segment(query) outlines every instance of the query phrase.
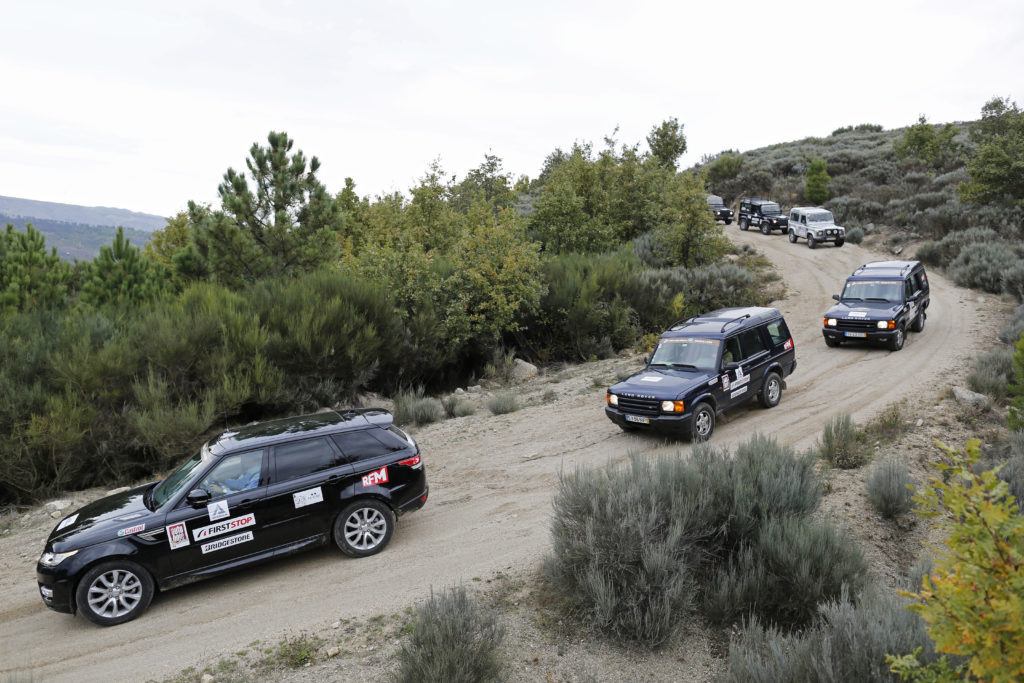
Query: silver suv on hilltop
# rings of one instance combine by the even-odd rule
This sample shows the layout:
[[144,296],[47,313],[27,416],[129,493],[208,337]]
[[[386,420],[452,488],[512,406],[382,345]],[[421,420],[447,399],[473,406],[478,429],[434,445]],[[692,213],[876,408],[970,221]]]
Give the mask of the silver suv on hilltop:
[[789,221],[789,241],[795,243],[798,238],[806,238],[808,248],[814,249],[820,242],[833,242],[837,247],[841,247],[845,241],[845,228],[835,225],[833,214],[829,211],[820,207],[795,207],[790,210]]

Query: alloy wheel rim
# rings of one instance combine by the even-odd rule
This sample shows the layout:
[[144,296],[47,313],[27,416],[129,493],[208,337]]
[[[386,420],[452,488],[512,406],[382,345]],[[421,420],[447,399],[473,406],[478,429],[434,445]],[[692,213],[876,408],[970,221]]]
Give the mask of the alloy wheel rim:
[[142,582],[134,573],[126,570],[117,569],[106,572],[97,577],[89,587],[87,601],[90,608],[96,615],[109,618],[121,617],[130,613],[137,608],[142,599]]
[[380,511],[373,508],[362,508],[355,511],[346,519],[344,534],[347,542],[353,547],[359,550],[366,550],[374,548],[382,542],[387,530],[387,525],[385,517]]

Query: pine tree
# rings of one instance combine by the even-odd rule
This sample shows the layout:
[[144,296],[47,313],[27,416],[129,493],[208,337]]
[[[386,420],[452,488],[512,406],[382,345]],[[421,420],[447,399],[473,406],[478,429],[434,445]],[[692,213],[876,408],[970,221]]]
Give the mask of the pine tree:
[[45,236],[28,223],[25,232],[15,231],[13,225],[7,224],[5,233],[0,236],[0,312],[24,311],[58,306],[65,301],[72,274],[71,267],[57,256],[55,247],[46,253]]
[[827,165],[824,159],[818,158],[810,163],[807,169],[805,177],[805,188],[804,195],[806,200],[816,205],[822,204],[829,199],[830,195],[828,187],[831,179],[827,171]]
[[164,290],[165,280],[163,272],[149,260],[143,257],[139,248],[134,246],[124,237],[123,228],[119,226],[111,246],[101,246],[99,257],[84,265],[81,294],[83,300],[96,307],[112,303],[122,305],[135,304],[152,300],[160,296]]

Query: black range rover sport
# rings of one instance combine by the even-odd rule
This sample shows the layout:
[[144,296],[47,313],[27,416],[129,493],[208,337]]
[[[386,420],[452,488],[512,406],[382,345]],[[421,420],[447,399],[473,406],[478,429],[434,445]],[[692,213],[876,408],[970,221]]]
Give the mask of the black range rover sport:
[[98,625],[114,625],[133,619],[146,610],[156,589],[164,590],[262,561],[334,542],[349,556],[360,557],[380,552],[392,537],[396,516],[423,507],[428,495],[424,465],[416,442],[393,424],[389,412],[371,409],[320,413],[259,423],[223,433],[206,444],[165,479],[94,501],[63,519],[50,534],[37,565],[37,580],[42,601],[55,612],[79,612]]

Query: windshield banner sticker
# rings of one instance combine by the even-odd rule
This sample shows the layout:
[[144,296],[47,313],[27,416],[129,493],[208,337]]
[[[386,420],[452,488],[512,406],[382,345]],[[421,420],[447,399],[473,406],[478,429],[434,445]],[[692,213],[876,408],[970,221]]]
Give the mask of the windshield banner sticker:
[[225,518],[230,516],[229,507],[226,500],[220,500],[207,505],[209,520],[214,521]]
[[117,532],[117,536],[121,537],[133,534],[145,530],[146,526],[144,523],[131,527],[121,529]]
[[201,551],[204,555],[209,552],[219,550],[245,542],[253,540],[253,533],[251,531],[243,533],[201,545]]
[[180,522],[166,527],[170,548],[174,549],[185,546],[190,544],[186,529],[185,522]]
[[255,521],[254,514],[251,513],[246,515],[223,521],[218,523],[193,530],[193,537],[195,541],[220,535],[238,529],[254,525]]
[[296,509],[324,501],[321,486],[316,488],[294,493],[293,498],[294,506]]

